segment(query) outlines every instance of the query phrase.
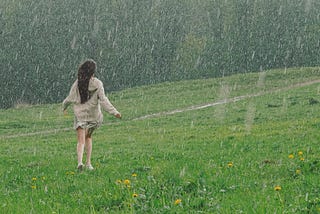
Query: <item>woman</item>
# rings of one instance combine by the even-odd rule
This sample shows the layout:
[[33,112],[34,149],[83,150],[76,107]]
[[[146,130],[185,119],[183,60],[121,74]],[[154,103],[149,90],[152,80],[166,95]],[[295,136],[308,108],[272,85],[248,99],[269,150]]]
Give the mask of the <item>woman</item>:
[[67,114],[67,109],[70,104],[73,104],[75,117],[74,122],[74,127],[77,132],[77,136],[78,142],[77,146],[78,166],[78,170],[83,170],[84,166],[83,162],[83,158],[84,148],[86,148],[86,168],[90,170],[94,169],[91,164],[92,140],[92,135],[93,131],[101,125],[103,120],[103,115],[101,111],[101,107],[106,111],[118,118],[121,118],[121,115],[116,109],[110,102],[106,96],[104,91],[103,84],[100,80],[94,77],[94,73],[96,69],[96,65],[95,61],[91,60],[87,60],[81,64],[78,70],[78,77],[72,86],[69,94],[63,102],[63,108],[64,114]]

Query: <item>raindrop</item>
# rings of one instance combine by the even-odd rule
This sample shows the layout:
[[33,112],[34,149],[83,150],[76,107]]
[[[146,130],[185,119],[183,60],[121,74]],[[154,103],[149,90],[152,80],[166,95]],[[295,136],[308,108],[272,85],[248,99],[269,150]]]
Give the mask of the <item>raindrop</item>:
[[199,55],[196,62],[196,63],[194,67],[195,68],[197,68],[199,65],[201,61],[201,57]]
[[74,36],[71,42],[71,49],[75,49],[76,41],[76,36]]
[[248,133],[252,132],[251,131],[252,126],[254,121],[256,109],[253,103],[251,101],[248,106],[247,111],[245,122],[245,128]]
[[278,15],[282,15],[282,11],[283,7],[281,4],[278,11]]
[[313,0],[307,0],[305,4],[305,12],[307,12],[308,13],[311,9]]
[[301,41],[302,39],[300,35],[297,39],[297,43],[296,47],[299,48],[300,48],[301,45]]
[[[231,90],[229,86],[224,84],[222,84],[218,95],[218,99],[222,102],[227,100],[231,92]],[[225,119],[226,112],[225,105],[218,105],[215,109],[215,114],[214,114],[216,119],[221,122]]]
[[266,76],[266,72],[264,71],[259,73],[259,77],[257,85],[260,89],[261,88],[264,86]]
[[251,59],[253,60],[255,56],[255,53],[257,52],[253,51],[252,54]]
[[286,98],[284,96],[283,100],[282,109],[282,113],[283,113],[287,112],[288,106],[288,102]]

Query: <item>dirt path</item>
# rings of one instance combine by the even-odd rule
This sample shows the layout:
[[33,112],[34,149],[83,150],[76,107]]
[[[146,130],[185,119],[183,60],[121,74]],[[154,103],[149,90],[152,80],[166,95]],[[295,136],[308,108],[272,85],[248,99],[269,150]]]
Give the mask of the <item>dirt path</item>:
[[140,120],[168,115],[170,115],[174,114],[188,111],[197,110],[223,104],[231,103],[250,98],[260,96],[277,92],[287,91],[292,89],[310,85],[317,83],[320,83],[320,79],[316,80],[300,83],[282,88],[263,92],[259,92],[254,94],[250,94],[231,98],[228,98],[210,103],[200,105],[196,105],[185,108],[179,109],[174,110],[165,112],[161,112],[147,115],[133,119],[134,120]]
[[[314,84],[319,83],[320,83],[320,79],[316,80],[299,83],[278,89],[261,92],[260,92],[253,94],[249,94],[241,96],[234,97],[232,98],[228,98],[210,103],[200,105],[196,105],[184,108],[172,110],[172,111],[161,112],[147,115],[139,117],[132,119],[132,121],[143,120],[151,118],[162,117],[162,116],[171,115],[184,112],[202,109],[215,106],[224,104],[237,102],[246,99],[260,96],[277,92],[280,92],[289,90]],[[60,129],[48,130],[43,131],[27,133],[16,134],[14,135],[0,136],[0,139],[5,139],[21,137],[50,134],[54,134],[59,132],[68,131],[72,130],[72,128],[64,128]],[[107,125],[113,124],[115,123],[106,123]]]

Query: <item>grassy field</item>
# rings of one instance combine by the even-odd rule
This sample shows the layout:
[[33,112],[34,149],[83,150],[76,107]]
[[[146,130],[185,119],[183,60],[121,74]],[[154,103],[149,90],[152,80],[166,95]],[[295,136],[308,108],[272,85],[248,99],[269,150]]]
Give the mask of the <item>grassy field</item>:
[[[320,84],[309,82],[320,79],[320,68],[296,68],[238,75],[223,78],[177,82],[134,88],[110,94],[109,98],[123,115],[123,120],[118,120],[105,113],[105,124],[94,133],[93,158],[94,171],[76,172],[76,135],[72,129],[73,119],[72,112],[66,117],[62,116],[60,104],[32,106],[26,106],[0,111],[0,164],[1,186],[0,213],[320,213],[320,150],[319,145],[320,129]],[[147,115],[204,105],[216,102],[212,107],[185,111],[169,115],[163,114],[142,118]],[[242,99],[228,102],[232,98],[246,95]]]

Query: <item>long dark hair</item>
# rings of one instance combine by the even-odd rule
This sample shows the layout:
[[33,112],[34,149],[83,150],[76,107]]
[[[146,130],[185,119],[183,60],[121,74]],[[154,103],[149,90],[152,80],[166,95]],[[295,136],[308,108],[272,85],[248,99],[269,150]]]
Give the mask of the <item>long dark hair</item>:
[[91,60],[87,60],[80,65],[78,71],[78,87],[80,95],[81,100],[81,104],[82,104],[88,101],[89,97],[89,92],[88,90],[89,82],[94,73],[96,69],[96,65],[95,61]]

